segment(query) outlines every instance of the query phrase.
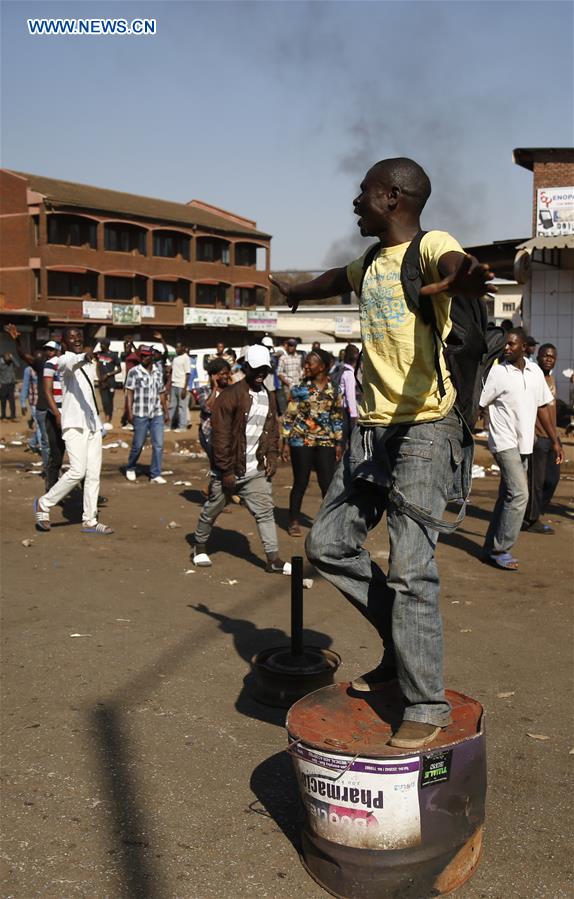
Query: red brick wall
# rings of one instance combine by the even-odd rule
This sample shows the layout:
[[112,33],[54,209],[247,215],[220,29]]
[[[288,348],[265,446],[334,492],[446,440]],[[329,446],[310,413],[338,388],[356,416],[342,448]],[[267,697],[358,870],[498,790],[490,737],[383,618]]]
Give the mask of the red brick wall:
[[532,232],[533,236],[536,234],[536,224],[537,190],[547,187],[570,187],[574,186],[574,164],[566,162],[534,162],[533,195]]
[[29,260],[31,253],[31,234],[27,200],[27,181],[5,171],[0,171],[0,292],[5,295],[4,308],[29,308],[32,300],[32,278],[29,266]]

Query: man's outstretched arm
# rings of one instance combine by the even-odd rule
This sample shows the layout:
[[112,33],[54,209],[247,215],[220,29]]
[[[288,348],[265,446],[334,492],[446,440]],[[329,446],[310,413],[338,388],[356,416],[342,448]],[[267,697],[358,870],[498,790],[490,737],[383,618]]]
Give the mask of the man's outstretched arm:
[[297,310],[300,301],[323,299],[351,291],[351,286],[348,280],[346,266],[329,270],[316,278],[309,281],[297,284],[291,284],[281,281],[270,275],[269,279],[285,297],[287,302],[293,313]]
[[455,251],[451,251],[442,255],[439,260],[438,267],[442,280],[438,282],[424,286],[421,290],[421,295],[433,295],[438,293],[445,292],[451,296],[472,297],[482,296],[487,293],[497,293],[497,288],[490,284],[494,276],[487,264],[480,264],[475,257]]

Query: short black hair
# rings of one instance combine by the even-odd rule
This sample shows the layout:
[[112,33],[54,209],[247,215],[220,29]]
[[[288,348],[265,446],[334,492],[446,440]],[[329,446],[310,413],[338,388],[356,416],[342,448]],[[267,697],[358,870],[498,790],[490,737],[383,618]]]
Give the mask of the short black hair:
[[508,330],[507,335],[514,334],[518,336],[525,345],[527,342],[527,338],[528,336],[524,328],[520,326],[516,326]]
[[343,358],[345,363],[350,364],[356,361],[360,353],[359,349],[356,345],[352,344],[348,344],[344,350],[344,354]]
[[419,212],[423,209],[431,194],[431,183],[429,177],[421,166],[413,160],[405,157],[398,157],[378,161],[373,168],[383,170],[386,179],[391,181],[393,186],[397,186]]
[[212,376],[217,374],[225,369],[229,371],[232,369],[228,361],[222,358],[218,358],[211,361],[207,364],[206,370],[208,375]]
[[538,356],[544,352],[549,349],[553,350],[557,355],[557,350],[556,346],[551,343],[544,343],[539,346],[538,352]]

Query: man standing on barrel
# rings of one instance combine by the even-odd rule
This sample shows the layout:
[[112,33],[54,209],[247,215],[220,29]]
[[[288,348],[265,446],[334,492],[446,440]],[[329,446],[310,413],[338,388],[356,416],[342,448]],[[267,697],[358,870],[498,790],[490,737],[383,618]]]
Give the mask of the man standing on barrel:
[[[359,298],[363,355],[363,400],[349,446],[333,480],[305,545],[308,557],[326,579],[330,580],[376,628],[384,644],[383,658],[374,669],[351,682],[354,690],[375,691],[397,677],[405,702],[404,719],[388,743],[410,751],[428,745],[451,720],[451,710],[444,693],[442,624],[439,609],[439,578],[434,554],[441,520],[466,448],[464,496],[468,493],[468,464],[472,440],[455,405],[456,391],[439,347],[451,330],[451,297],[482,297],[492,276],[488,268],[465,254],[458,242],[446,232],[428,231],[420,242],[420,266],[426,277],[420,294],[431,298],[435,326],[410,310],[401,281],[401,265],[410,242],[420,234],[420,215],[432,190],[424,169],[408,158],[381,160],[367,172],[353,205],[361,234],[379,239],[378,250],[302,284],[289,285],[272,278],[294,313],[302,300],[313,300],[354,291]],[[389,568],[386,577],[363,547],[369,533],[387,512],[390,545]]]

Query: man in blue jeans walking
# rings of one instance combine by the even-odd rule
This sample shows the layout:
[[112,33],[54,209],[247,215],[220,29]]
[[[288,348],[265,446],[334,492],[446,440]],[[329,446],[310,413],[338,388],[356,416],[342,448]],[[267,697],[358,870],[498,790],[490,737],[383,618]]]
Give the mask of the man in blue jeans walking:
[[[381,161],[368,170],[353,205],[362,236],[377,236],[381,245],[364,273],[362,257],[341,268],[333,269],[308,282],[292,286],[273,279],[294,312],[301,300],[327,298],[354,290],[359,297],[363,360],[363,398],[347,452],[339,466],[305,545],[310,562],[349,599],[377,630],[385,646],[379,666],[351,683],[357,691],[375,691],[397,677],[405,702],[404,719],[389,744],[409,751],[429,744],[451,720],[443,683],[442,625],[439,609],[439,581],[434,552],[447,500],[452,499],[454,475],[463,461],[464,425],[454,406],[457,394],[442,356],[435,360],[436,345],[431,325],[409,310],[401,283],[401,262],[410,243],[420,231],[420,214],[432,190],[424,170],[413,160],[400,158]],[[427,276],[421,292],[432,297],[437,329],[443,342],[450,330],[451,296],[483,296],[492,277],[488,267],[465,255],[459,243],[446,232],[430,231],[421,239],[420,259]],[[369,531],[379,523],[386,510],[390,543],[389,570],[385,576],[363,547]],[[468,488],[469,451],[466,456],[464,488]],[[444,391],[439,388],[436,364],[440,364]],[[457,495],[466,499],[467,489]]]
[[159,485],[165,484],[166,480],[161,476],[164,435],[164,421],[168,421],[167,404],[162,372],[153,361],[154,350],[152,346],[139,346],[140,364],[130,369],[126,378],[125,387],[127,402],[127,416],[134,429],[132,444],[125,473],[128,481],[136,481],[136,465],[149,432],[152,445],[152,457],[150,469],[150,482]]

